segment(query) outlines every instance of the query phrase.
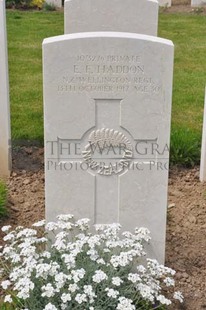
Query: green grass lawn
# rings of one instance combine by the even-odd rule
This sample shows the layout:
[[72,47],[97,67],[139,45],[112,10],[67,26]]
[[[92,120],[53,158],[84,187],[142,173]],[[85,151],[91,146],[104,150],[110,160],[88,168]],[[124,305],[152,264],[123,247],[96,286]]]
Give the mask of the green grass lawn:
[[173,89],[172,124],[171,147],[171,154],[174,162],[185,163],[199,162],[201,141],[204,99],[204,93],[206,82],[206,63],[205,59],[206,43],[206,16],[186,14],[167,14],[161,13],[159,21],[159,36],[170,39],[174,42],[175,46],[174,78]]
[[[204,89],[206,82],[206,63],[205,59],[206,43],[206,16],[186,14],[170,14],[162,12],[159,18],[159,36],[165,38],[171,39],[175,45],[175,57],[172,118],[172,152],[176,162],[175,156],[179,158],[179,151],[184,156],[189,152],[194,155],[194,159],[197,163],[199,157],[204,99]],[[11,106],[12,134],[12,140],[34,140],[43,141],[43,121],[42,88],[42,74],[41,45],[44,38],[56,35],[63,34],[63,12],[31,12],[7,11],[8,44],[9,50],[9,59]]]
[[63,13],[57,12],[31,12],[7,11],[7,23],[8,39],[9,61],[10,87],[11,110],[12,139],[17,140],[27,139],[28,140],[38,140],[43,141],[43,110],[42,87],[42,42],[44,38],[57,35],[63,34]]

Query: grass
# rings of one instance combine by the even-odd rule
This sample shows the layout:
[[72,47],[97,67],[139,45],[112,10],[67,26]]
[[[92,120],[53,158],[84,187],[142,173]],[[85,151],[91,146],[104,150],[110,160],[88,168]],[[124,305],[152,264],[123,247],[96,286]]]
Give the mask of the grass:
[[3,216],[4,218],[7,214],[6,204],[7,198],[7,191],[6,186],[4,182],[0,180],[0,220]]
[[[206,82],[206,63],[205,59],[206,41],[206,16],[194,14],[170,14],[161,12],[159,18],[159,36],[165,38],[171,39],[175,45],[175,57],[174,76],[173,99],[172,122],[172,148],[177,147],[176,154],[172,160],[178,161],[177,154],[181,154],[182,158],[187,154],[189,157],[192,150],[193,158],[191,162],[197,163],[199,159],[200,149],[205,84]],[[63,12],[31,12],[7,11],[10,79],[11,103],[12,140],[34,140],[43,141],[42,74],[41,49],[41,45],[44,38],[56,35],[63,34]],[[196,143],[191,150],[191,141],[195,138]],[[185,141],[183,150],[182,143],[178,143],[182,138]]]
[[201,128],[204,97],[204,91],[206,80],[206,64],[205,60],[206,40],[205,41],[206,33],[205,25],[206,21],[206,16],[183,15],[179,14],[172,15],[166,14],[161,14],[159,26],[160,26],[159,36],[171,39],[175,45],[175,57],[174,76],[173,99],[173,126],[176,128],[187,127],[200,132]]
[[33,12],[7,11],[7,18],[8,41],[9,57],[10,90],[11,106],[12,140],[34,140],[43,141],[43,109],[42,104],[43,100],[42,93],[42,42],[44,38],[57,35],[63,34],[63,14],[59,12]]
[[199,163],[200,157],[200,151],[203,113],[204,105],[204,92],[206,81],[206,64],[205,60],[206,40],[205,41],[206,31],[205,25],[206,21],[206,16],[183,14],[165,14],[161,13],[159,21],[159,36],[170,39],[174,42],[175,46],[174,75],[173,92],[172,123],[171,146],[171,159],[173,163],[179,163],[187,165],[190,163]]

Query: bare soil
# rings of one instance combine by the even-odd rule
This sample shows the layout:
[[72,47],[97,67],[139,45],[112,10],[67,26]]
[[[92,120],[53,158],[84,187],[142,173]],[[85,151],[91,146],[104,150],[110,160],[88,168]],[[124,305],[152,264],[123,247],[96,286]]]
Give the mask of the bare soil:
[[[183,292],[186,301],[180,306],[173,306],[172,310],[182,309],[191,310],[197,310],[206,309],[206,183],[199,183],[199,167],[188,169],[173,167],[170,171],[167,231],[166,256],[166,265],[173,268],[177,271],[176,276],[176,282],[177,288]],[[36,147],[22,147],[13,149],[13,169],[12,174],[8,181],[9,194],[8,201],[9,217],[0,223],[0,227],[7,224],[28,226],[37,221],[44,218],[44,190],[43,149]],[[2,233],[0,237],[2,241]]]

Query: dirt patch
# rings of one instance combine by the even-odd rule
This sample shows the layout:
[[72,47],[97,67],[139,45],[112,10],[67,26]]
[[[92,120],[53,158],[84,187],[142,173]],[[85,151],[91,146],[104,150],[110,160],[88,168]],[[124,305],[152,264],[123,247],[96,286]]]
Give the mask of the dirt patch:
[[[182,291],[185,297],[185,301],[183,305],[179,306],[173,306],[172,310],[180,309],[193,310],[200,310],[206,308],[206,285],[205,281],[206,277],[206,184],[199,182],[199,174],[198,167],[189,170],[173,168],[170,172],[169,185],[168,219],[167,228],[166,261],[166,265],[172,267],[177,271],[176,278],[177,288]],[[13,173],[8,181],[9,195],[8,203],[9,213],[9,218],[0,223],[0,227],[7,224],[29,226],[34,222],[44,218],[44,181],[43,158],[43,149],[36,147],[25,147],[13,149]],[[2,241],[2,233],[0,237]]]
[[177,271],[176,278],[176,282],[179,289],[184,292],[185,300],[185,304],[181,307],[176,309],[188,309],[193,310],[206,309],[206,252],[206,183],[199,183],[199,168],[198,168],[188,170],[184,169],[174,169],[170,170],[169,189],[168,220],[167,231],[166,256],[166,264]]

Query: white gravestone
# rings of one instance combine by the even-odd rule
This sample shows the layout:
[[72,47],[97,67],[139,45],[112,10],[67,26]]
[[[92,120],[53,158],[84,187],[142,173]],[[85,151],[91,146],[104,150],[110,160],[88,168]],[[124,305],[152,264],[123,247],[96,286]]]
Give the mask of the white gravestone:
[[171,7],[172,1],[173,0],[158,0],[159,4],[159,6],[166,7]]
[[0,177],[5,177],[9,176],[11,167],[10,152],[10,117],[9,96],[9,90],[8,71],[8,67],[7,44],[6,26],[5,7],[5,1],[0,0]]
[[120,221],[124,229],[131,230],[137,226],[146,227],[151,231],[153,240],[152,245],[151,256],[156,257],[160,262],[164,263],[166,224],[167,195],[170,125],[173,66],[173,45],[171,41],[149,36],[126,33],[104,32],[74,34],[45,39],[43,45],[44,95],[45,130],[46,213],[47,221],[55,219],[56,215],[63,213],[72,213],[77,218],[87,217],[91,219],[92,224],[106,224]]
[[194,7],[201,7],[206,5],[206,0],[192,0],[191,2],[191,6]]
[[89,0],[66,0],[64,4],[64,14],[65,34],[81,32],[100,31],[113,31],[137,33],[156,36],[158,27],[158,1],[154,0]]
[[200,168],[200,180],[201,182],[206,181],[206,87],[205,90],[205,96],[204,109],[203,122],[202,139],[201,155]]
[[46,3],[55,7],[56,8],[61,8],[62,6],[62,0],[46,0]]

